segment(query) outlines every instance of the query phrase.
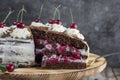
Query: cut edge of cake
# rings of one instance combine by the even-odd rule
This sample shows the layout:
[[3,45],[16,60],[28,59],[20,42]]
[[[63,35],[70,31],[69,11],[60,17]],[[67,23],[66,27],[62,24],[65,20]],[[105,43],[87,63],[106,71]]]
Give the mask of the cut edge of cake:
[[[73,62],[74,63],[71,62],[65,63],[61,62],[61,64],[59,64],[59,67],[55,66],[51,66],[57,64],[58,64],[58,62],[52,62],[52,64],[49,64],[45,62],[45,64],[43,60],[42,62],[43,59],[40,60],[42,64],[42,66],[41,64],[42,68],[45,68],[50,69],[48,68],[52,69],[50,68],[57,69],[58,68],[63,69],[61,68],[65,69],[63,68],[67,69],[68,67],[72,69],[76,68],[77,69],[86,68],[89,56],[89,47],[86,41],[84,41],[84,36],[82,36],[82,39],[77,38],[76,36],[72,36],[72,38],[70,35],[66,34],[66,31],[60,32],[58,32],[57,28],[55,28],[57,31],[54,30],[54,28],[49,28],[49,27],[45,25],[43,26],[44,25],[40,26],[36,26],[32,25],[31,27],[30,25],[30,28],[34,38],[34,40],[36,43],[36,39],[39,39],[37,40],[41,39],[45,39],[49,40],[48,41],[48,42],[53,43],[56,41],[56,43],[61,42],[59,41],[65,41],[63,40],[58,41],[60,40],[57,40],[58,38],[61,39],[57,36],[55,39],[50,38],[51,37],[50,36],[54,36],[54,34],[59,35],[60,37],[60,35],[68,37],[67,42],[65,44],[67,43],[67,45],[72,45],[70,44],[69,43],[69,39],[70,39],[74,40],[72,46],[75,46],[75,41],[78,41],[77,45],[76,43],[76,48],[80,48],[81,44],[80,46],[80,41],[82,44],[82,49],[84,49],[80,51],[82,51],[82,54],[79,55],[86,55],[83,57],[86,57],[85,61],[84,59],[83,62],[79,62],[78,61],[78,65],[82,65],[80,66],[76,66],[72,67],[71,65],[75,65],[73,64],[76,63],[77,64],[77,62]],[[68,64],[70,65],[67,67],[63,67],[62,64],[65,64],[63,65]],[[35,43],[35,47],[35,51],[37,49],[36,45],[40,45]],[[40,55],[38,58],[39,60]],[[48,38],[49,37],[50,39],[47,39]],[[46,54],[44,53],[43,53],[44,55]],[[56,57],[54,55],[52,56]],[[45,35],[47,34],[48,36]],[[83,45],[84,43],[84,47]],[[49,51],[48,53],[50,53]],[[54,54],[54,52],[52,53]],[[41,58],[43,58],[42,56]],[[36,54],[36,51],[35,52]]]

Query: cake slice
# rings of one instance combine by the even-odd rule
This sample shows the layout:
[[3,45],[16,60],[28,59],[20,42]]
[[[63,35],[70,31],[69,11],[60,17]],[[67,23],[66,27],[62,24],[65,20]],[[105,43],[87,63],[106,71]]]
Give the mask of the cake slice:
[[[84,37],[83,35],[79,33],[79,30],[71,28],[67,28],[60,24],[55,24],[57,23],[52,24],[48,23],[45,25],[41,24],[43,23],[36,22],[35,24],[35,22],[31,24],[30,28],[32,32],[34,38],[35,48],[35,59],[36,63],[41,65],[42,68],[49,69],[81,69],[86,68],[87,61],[89,54],[89,49],[88,44],[84,41]],[[36,24],[40,24],[41,25],[36,25]]]
[[[12,28],[14,27],[9,27],[9,29],[7,29],[5,34],[1,35],[6,37],[1,37],[0,51],[2,52],[2,63],[7,64],[12,63],[16,65],[16,66],[23,67],[31,66],[34,62],[35,58],[34,60],[34,43],[31,32],[30,31],[28,27],[20,28],[16,27]],[[4,28],[0,28],[0,29],[4,29],[5,27]],[[7,35],[7,36],[4,35],[8,34]]]

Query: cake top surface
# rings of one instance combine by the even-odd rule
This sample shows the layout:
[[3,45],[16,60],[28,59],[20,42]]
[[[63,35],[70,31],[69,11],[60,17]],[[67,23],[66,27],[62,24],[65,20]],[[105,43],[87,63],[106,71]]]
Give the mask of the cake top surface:
[[78,29],[76,29],[68,28],[66,31],[67,34],[72,37],[76,37],[80,39],[84,40],[84,36],[80,33]]
[[11,37],[13,38],[26,39],[30,37],[31,35],[30,30],[29,32],[27,28],[21,28],[23,29],[19,28],[15,28],[10,34]]
[[65,33],[69,36],[74,38],[78,38],[84,40],[84,36],[82,35],[78,29],[74,28],[67,28],[60,24],[52,24],[48,23],[44,24],[40,22],[33,22],[32,21],[31,26],[40,27],[47,27],[48,29],[49,30],[59,32],[64,32]]
[[0,37],[3,37],[3,35],[7,35],[7,33],[8,33],[10,28],[5,26],[6,27],[0,28]]
[[47,23],[46,26],[48,26],[49,30],[54,31],[60,32],[64,32],[67,28],[60,24],[51,24]]
[[0,38],[9,37],[9,38],[20,39],[30,39],[31,37],[31,33],[28,29],[27,27],[23,28],[17,28],[17,26],[15,25],[13,25],[9,27],[4,26],[6,27],[0,28]]
[[32,22],[31,25],[32,26],[40,27],[38,26],[48,27],[43,24],[44,23],[37,22]]
[[17,25],[12,25],[9,27],[13,28],[17,28]]

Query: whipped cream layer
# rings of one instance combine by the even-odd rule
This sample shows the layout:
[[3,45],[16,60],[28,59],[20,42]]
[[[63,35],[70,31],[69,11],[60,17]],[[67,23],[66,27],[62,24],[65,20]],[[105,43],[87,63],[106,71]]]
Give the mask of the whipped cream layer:
[[32,21],[31,26],[41,27],[40,26],[44,27],[48,27],[43,24],[44,23],[38,22],[33,22]]
[[10,28],[17,28],[17,26],[15,25],[11,25]]
[[13,38],[19,38],[26,39],[30,37],[31,35],[31,34],[28,30],[27,28],[19,29],[21,28],[15,28],[11,34],[9,35]]
[[66,31],[67,35],[71,36],[72,37],[76,37],[80,39],[84,40],[84,36],[80,33],[78,29],[74,29],[68,28]]
[[2,37],[2,36],[7,34],[8,33],[10,28],[8,27],[2,27],[4,28],[0,28],[0,37]]
[[64,32],[66,29],[67,28],[62,25],[56,24],[52,24],[49,28],[49,30],[54,31],[60,32]]
[[44,55],[42,59],[43,62],[52,62],[50,63],[55,62],[59,62],[57,63],[62,62],[72,62],[83,63],[87,63],[87,59],[77,59],[73,57],[69,57],[63,56],[62,55],[58,56],[56,54],[52,54],[49,58],[48,56]]

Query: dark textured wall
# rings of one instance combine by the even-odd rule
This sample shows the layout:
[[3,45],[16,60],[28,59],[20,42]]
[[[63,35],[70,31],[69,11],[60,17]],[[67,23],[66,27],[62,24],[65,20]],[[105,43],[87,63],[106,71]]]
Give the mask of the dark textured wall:
[[[46,0],[48,2],[46,2],[44,7],[42,16],[41,18],[42,22],[46,23],[49,19],[51,19],[53,15],[54,9],[57,5],[61,4],[63,6],[60,8],[61,14],[61,20],[62,20],[64,25],[68,27],[71,22],[69,10],[69,8],[71,8],[73,12],[74,20],[77,23],[82,34],[84,34],[88,43],[89,43],[91,52],[102,55],[107,54],[118,52],[119,54],[120,50],[120,0]],[[33,19],[36,18],[39,13],[39,10],[41,5],[45,0],[0,0],[0,20],[2,21],[4,17],[7,13],[8,11],[8,7],[10,7],[15,10],[15,13],[11,15],[7,21],[7,25],[11,25],[12,22],[16,20],[16,17],[19,10],[22,6],[23,5],[25,5],[26,10],[27,8],[27,12],[24,16],[24,20],[23,20],[27,25],[30,24]],[[120,55],[116,56],[110,57],[107,58],[109,66],[118,67],[120,67]]]

